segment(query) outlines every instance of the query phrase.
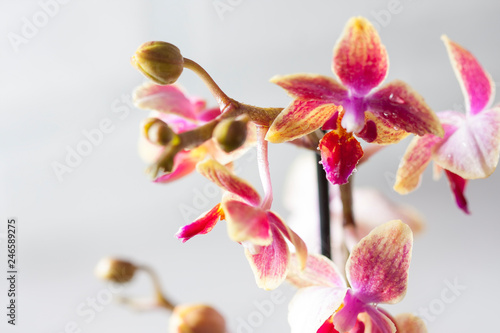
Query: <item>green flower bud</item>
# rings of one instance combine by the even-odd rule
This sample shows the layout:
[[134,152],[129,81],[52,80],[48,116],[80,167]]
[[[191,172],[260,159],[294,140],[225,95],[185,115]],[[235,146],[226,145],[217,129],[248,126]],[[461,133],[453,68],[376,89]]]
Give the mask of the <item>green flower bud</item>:
[[168,125],[168,124],[157,118],[149,118],[144,121],[143,126],[143,135],[152,143],[165,146],[170,143],[174,140],[178,140],[178,136],[176,134]]
[[129,262],[112,258],[104,258],[100,260],[95,269],[95,275],[100,278],[106,280],[118,283],[122,283],[129,282],[133,277],[137,268],[135,265]]
[[246,139],[247,135],[247,129],[248,117],[244,116],[244,117],[236,119],[232,118],[228,119],[224,119],[219,122],[215,128],[212,135],[222,150],[229,153],[235,150],[243,145]]
[[193,305],[181,305],[174,308],[172,315],[170,319],[169,328],[171,333],[225,333],[226,331],[225,319],[220,313],[210,306],[202,304],[195,304]]
[[131,59],[132,65],[140,71],[147,77],[156,83],[162,85],[172,84],[177,81],[183,70],[184,59],[177,47],[169,43],[158,41],[143,43],[137,50],[135,54]]

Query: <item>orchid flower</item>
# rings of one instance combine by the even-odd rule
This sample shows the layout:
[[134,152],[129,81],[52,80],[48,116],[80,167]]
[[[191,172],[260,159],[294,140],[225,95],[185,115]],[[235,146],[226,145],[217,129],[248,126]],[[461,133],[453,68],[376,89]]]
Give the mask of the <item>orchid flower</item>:
[[345,269],[350,288],[334,263],[326,257],[312,254],[308,256],[305,270],[301,271],[292,264],[287,277],[288,281],[299,289],[289,305],[289,314],[288,318],[292,333],[341,332],[359,332],[355,328],[359,321],[359,315],[364,314],[370,318],[373,327],[372,332],[391,333],[397,332],[395,324],[384,311],[377,307],[378,303],[395,304],[404,298],[406,291],[413,239],[411,230],[407,225],[398,220],[394,220],[377,227],[354,247],[347,261]]
[[220,220],[226,219],[229,238],[244,245],[246,255],[254,274],[258,287],[269,290],[278,287],[284,280],[288,271],[290,255],[285,238],[293,244],[297,252],[301,267],[305,267],[307,255],[307,249],[304,243],[298,235],[290,229],[278,215],[270,210],[272,202],[272,192],[267,157],[267,143],[264,139],[265,132],[258,126],[258,159],[261,175],[266,196],[263,200],[255,189],[248,183],[235,175],[226,167],[214,160],[207,160],[197,164],[197,171],[220,187],[225,191],[222,201],[209,211],[201,216],[194,222],[181,228],[176,236],[184,242],[199,234],[205,234],[212,230],[216,223]]
[[[177,134],[191,130],[216,118],[221,114],[219,108],[206,109],[206,104],[204,100],[196,97],[188,97],[180,87],[173,85],[162,86],[151,83],[145,83],[134,91],[134,103],[139,108],[153,110],[149,118],[157,118],[166,123]],[[248,125],[250,130],[246,142],[243,146],[231,153],[224,153],[212,139],[197,147],[187,151],[181,151],[175,155],[172,172],[161,175],[154,182],[164,183],[171,182],[189,174],[194,171],[197,163],[210,156],[222,163],[226,164],[243,155],[255,141],[253,125]],[[143,132],[139,142],[139,153],[144,160],[149,163],[154,163],[164,150],[164,146],[151,142]]]
[[402,81],[394,81],[378,88],[386,76],[388,68],[388,55],[375,29],[367,19],[360,17],[354,17],[348,22],[342,35],[334,47],[332,68],[341,83],[332,78],[320,75],[308,74],[297,74],[273,77],[271,81],[284,88],[293,100],[274,121],[266,137],[268,141],[277,143],[292,140],[307,134],[321,127],[325,130],[333,129],[323,137],[319,145],[321,152],[323,166],[331,184],[345,184],[362,155],[362,148],[353,133],[370,143],[387,144],[398,142],[410,133],[421,135],[429,133],[440,136],[444,133],[438,119],[420,96]]
[[435,176],[438,176],[441,170],[445,171],[457,204],[464,212],[469,213],[464,191],[468,180],[488,177],[493,173],[498,163],[500,151],[500,106],[490,107],[494,97],[494,84],[490,76],[471,53],[456,43],[443,36],[443,40],[448,52],[452,66],[465,96],[466,114],[456,111],[440,111],[438,115],[446,132],[443,139],[430,134],[414,138],[408,147],[398,169],[394,189],[401,194],[409,193],[418,187],[424,170],[432,159],[435,164]]

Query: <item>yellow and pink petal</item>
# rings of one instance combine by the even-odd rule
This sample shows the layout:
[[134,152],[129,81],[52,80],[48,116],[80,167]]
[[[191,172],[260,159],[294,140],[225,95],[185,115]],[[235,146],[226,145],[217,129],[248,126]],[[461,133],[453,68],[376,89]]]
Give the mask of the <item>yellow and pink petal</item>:
[[294,259],[294,254],[292,257],[287,277],[287,281],[298,288],[303,288],[313,286],[325,286],[335,288],[347,288],[345,280],[338,268],[330,259],[318,254],[309,254],[307,258],[306,267],[302,270],[301,268]]
[[401,333],[426,333],[428,332],[424,321],[420,318],[412,314],[409,313],[399,314],[395,318],[398,328]]
[[195,236],[201,234],[205,234],[211,231],[217,223],[220,220],[224,219],[224,213],[219,203],[209,211],[203,214],[196,220],[190,224],[182,227],[179,230],[176,234],[176,237],[182,241],[183,243]]
[[322,100],[326,102],[330,102],[336,104],[341,104],[339,103],[349,96],[346,88],[332,78],[316,74],[301,73],[282,76],[274,76],[270,81],[285,89],[290,96],[296,99],[307,100]]

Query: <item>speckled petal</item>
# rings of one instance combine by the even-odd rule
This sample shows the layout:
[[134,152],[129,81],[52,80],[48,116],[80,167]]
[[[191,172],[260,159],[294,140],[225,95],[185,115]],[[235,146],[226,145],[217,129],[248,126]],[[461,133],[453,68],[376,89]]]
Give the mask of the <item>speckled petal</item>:
[[260,203],[260,197],[257,191],[246,181],[236,176],[220,163],[209,158],[208,160],[198,163],[196,167],[197,171],[223,189],[239,196],[251,205],[256,206]]
[[341,305],[347,290],[344,288],[337,288],[314,286],[299,289],[289,304],[288,321],[291,327],[291,333],[317,333],[318,330],[325,322]]
[[332,78],[316,74],[301,73],[282,76],[274,76],[270,81],[285,89],[290,96],[297,99],[309,100],[311,99],[328,101],[332,103],[339,104],[343,99],[348,97],[348,90]]
[[483,111],[473,116],[469,116],[458,128],[449,135],[447,135],[447,139],[435,150],[433,155],[434,161],[442,167],[466,179],[486,178],[494,172],[498,163],[500,152],[500,107],[495,108]]
[[403,313],[405,314],[400,314],[395,317],[396,322],[401,333],[427,333],[428,331],[426,327],[425,322],[420,318],[412,314],[408,313]]
[[271,244],[272,240],[270,226],[266,212],[257,207],[250,206],[243,202],[235,200],[224,200],[222,204],[222,208],[224,212],[227,223],[228,234],[231,239],[237,242],[249,241],[255,245],[265,246]]
[[393,127],[422,136],[429,133],[442,137],[444,132],[439,119],[425,102],[423,98],[404,82],[397,80],[385,85],[365,98],[368,111],[372,112],[374,116],[382,118]]
[[219,220],[224,219],[224,214],[219,203],[209,211],[203,214],[196,220],[192,223],[188,225],[181,227],[177,233],[176,232],[176,237],[182,241],[183,243],[195,236],[201,234],[206,234],[212,230]]
[[358,96],[366,95],[369,91],[379,85],[384,79],[388,70],[388,58],[386,50],[380,40],[378,33],[370,22],[366,19],[362,17],[353,17],[348,22],[342,35],[335,45],[333,53],[333,63],[332,68],[334,72],[339,78],[341,82]]
[[134,103],[138,108],[151,110],[155,110],[160,112],[174,114],[189,119],[196,119],[195,107],[180,88],[174,85],[157,85],[153,83],[146,83],[134,90],[133,99]]
[[245,249],[245,254],[249,262],[255,277],[256,282],[259,287],[266,290],[271,290],[277,288],[286,278],[290,256],[287,244],[281,233],[276,226],[272,225],[270,227],[272,234],[272,243],[269,245],[261,247],[259,253],[253,254],[247,249]]
[[446,175],[452,192],[453,192],[457,206],[463,211],[467,214],[470,214],[468,207],[467,201],[464,194],[465,188],[467,184],[467,180],[466,180],[459,176],[453,173],[448,170],[445,170]]
[[442,139],[431,134],[428,134],[421,137],[416,137],[412,139],[401,161],[396,175],[396,179],[394,187],[395,191],[401,194],[406,194],[416,189],[420,183],[422,174],[432,158],[432,150],[435,145],[442,140]]
[[326,173],[328,179],[333,185],[347,183],[349,177],[352,173],[360,159],[363,155],[363,151],[360,144],[351,133],[348,133],[340,128],[336,130],[328,132],[321,140],[319,146],[321,153],[321,162]]
[[358,298],[366,303],[398,303],[404,296],[406,291],[413,239],[411,229],[405,224],[398,220],[394,220],[386,223],[374,229],[369,235],[364,238],[354,247],[346,264],[346,272],[347,278]]
[[465,98],[467,112],[473,115],[487,108],[493,100],[495,91],[495,86],[493,81],[490,76],[471,53],[458,44],[452,41],[446,36],[441,36],[446,47],[454,71],[456,75]]
[[265,139],[270,142],[275,143],[280,143],[292,140],[308,134],[322,127],[324,123],[332,117],[339,108],[334,104],[321,100],[307,100],[295,99],[276,117],[268,131]]
[[372,113],[368,111],[364,112],[365,118],[365,125],[362,131],[358,132],[356,135],[366,141],[371,143],[384,145],[396,143],[407,137],[409,133],[393,125],[390,121],[383,117],[376,116]]
[[346,288],[346,283],[344,278],[334,263],[330,259],[318,254],[309,254],[307,258],[306,267],[303,271],[294,258],[293,254],[289,270],[287,277],[287,281],[296,287],[301,288],[313,286],[326,286],[334,288]]

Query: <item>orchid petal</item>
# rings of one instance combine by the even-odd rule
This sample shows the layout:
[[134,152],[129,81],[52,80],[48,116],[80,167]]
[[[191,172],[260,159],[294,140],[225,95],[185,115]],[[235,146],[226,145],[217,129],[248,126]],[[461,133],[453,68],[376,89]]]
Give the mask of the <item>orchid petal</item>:
[[453,173],[448,170],[445,170],[446,175],[455,198],[457,206],[467,214],[471,214],[468,209],[467,201],[464,195],[465,188],[468,181],[464,179],[456,174]]
[[439,119],[425,102],[423,98],[408,85],[402,81],[396,80],[385,85],[373,93],[366,97],[367,109],[374,114],[375,117],[383,118],[387,122],[393,127],[421,136],[430,133],[442,137],[444,132]]
[[249,241],[256,245],[260,245],[263,246],[271,244],[273,240],[271,234],[270,226],[266,212],[257,207],[254,207],[240,201],[234,200],[225,200],[222,204],[223,209],[227,223],[228,234],[231,239],[237,242]]
[[412,314],[406,313],[395,316],[395,318],[399,331],[403,333],[426,333],[428,332],[424,321],[420,318]]
[[325,286],[335,288],[347,288],[346,283],[344,278],[335,264],[330,259],[318,254],[308,254],[306,266],[304,270],[293,260],[293,254],[287,277],[287,281],[296,287],[301,288],[313,286]]
[[363,152],[360,144],[351,133],[347,133],[342,129],[340,128],[334,131],[331,131],[324,135],[320,142],[319,147],[321,154],[321,162],[326,173],[328,180],[333,184],[343,184],[347,183],[349,178],[363,154]]
[[356,135],[366,141],[371,143],[384,145],[396,143],[407,137],[410,134],[404,130],[392,125],[392,123],[383,117],[379,117],[368,111],[364,113],[365,115],[365,127],[359,132]]
[[196,119],[195,110],[191,102],[180,88],[174,85],[158,85],[148,82],[137,88],[134,92],[133,99],[135,105],[139,108],[144,109],[155,110],[160,112],[174,114],[189,119]]
[[310,100],[310,99],[327,101],[338,104],[344,99],[348,97],[348,91],[342,85],[332,78],[315,74],[309,74],[299,73],[301,74],[296,74],[281,76],[274,76],[270,81],[285,89],[290,96],[297,99]]
[[268,211],[267,214],[269,222],[273,225],[276,226],[279,231],[292,243],[295,248],[296,252],[296,256],[300,264],[300,268],[303,269],[306,267],[306,263],[308,255],[307,247],[303,240],[292,230],[284,223],[282,219],[272,212]]
[[211,231],[219,220],[224,219],[224,213],[221,208],[219,203],[209,211],[203,214],[196,220],[192,223],[188,225],[181,227],[177,233],[176,232],[176,237],[182,241],[183,243],[195,236],[201,234],[205,234]]
[[318,330],[333,313],[336,310],[340,307],[347,291],[345,288],[335,288],[314,286],[299,289],[289,304],[288,321],[291,327],[291,333],[316,333]]
[[379,85],[384,79],[387,73],[388,67],[388,56],[385,48],[381,43],[378,33],[370,22],[366,19],[362,17],[354,17],[349,20],[342,35],[334,47],[333,64],[332,68],[335,74],[339,77],[340,81],[358,96],[364,96],[372,89]]
[[395,191],[401,194],[406,194],[412,191],[418,187],[420,183],[422,174],[432,157],[432,148],[442,139],[431,134],[428,134],[421,137],[415,137],[410,143],[401,161],[396,175],[396,179],[394,187]]
[[443,168],[455,173],[461,177],[467,179],[485,178],[489,176],[493,173],[497,166],[500,154],[500,107],[483,111],[473,116],[467,117],[463,124],[447,137],[440,146],[436,148],[433,155],[434,161]]
[[340,333],[334,328],[333,321],[333,316],[330,316],[317,331],[316,333]]
[[411,229],[405,224],[398,220],[394,220],[386,223],[374,229],[369,235],[364,238],[354,247],[346,264],[346,272],[347,278],[356,294],[359,299],[367,303],[397,303],[403,298],[406,292],[409,266],[411,258],[411,252],[413,240]]
[[266,135],[265,139],[270,142],[275,143],[280,143],[292,140],[308,134],[318,129],[338,111],[338,107],[334,104],[319,100],[293,100],[274,120]]
[[223,189],[233,193],[241,197],[251,205],[256,206],[260,203],[260,197],[257,191],[247,182],[239,177],[236,176],[220,163],[209,158],[208,160],[198,163],[196,167],[197,171]]
[[[366,312],[370,318],[372,327],[370,332],[377,333],[396,333],[396,327],[392,320],[386,315],[382,312],[371,306],[366,307]],[[403,333],[407,333],[404,331],[397,331]]]
[[174,164],[172,172],[160,175],[159,177],[154,180],[154,182],[159,183],[168,183],[181,178],[191,173],[195,170],[197,163],[204,159],[206,155],[206,149],[201,146],[197,148],[190,151],[182,151],[176,154],[174,158]]
[[368,305],[363,302],[356,297],[353,293],[351,289],[349,289],[346,294],[343,301],[343,306],[334,314],[333,319],[333,323],[335,328],[340,332],[348,332],[353,329],[357,322],[357,318],[360,313],[364,312]]
[[258,254],[253,254],[247,249],[245,249],[245,254],[249,262],[255,277],[256,282],[259,287],[268,290],[276,289],[286,278],[290,256],[287,244],[280,232],[273,224],[270,227],[272,234],[272,243],[266,246],[262,246]]
[[467,113],[474,115],[487,108],[493,100],[495,92],[495,85],[489,74],[485,71],[477,60],[470,52],[451,40],[446,36],[441,36],[448,52],[452,66],[464,95],[467,109]]

